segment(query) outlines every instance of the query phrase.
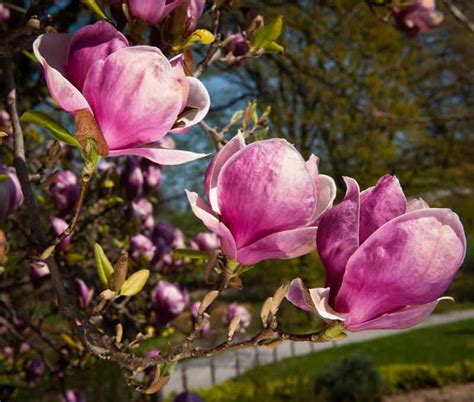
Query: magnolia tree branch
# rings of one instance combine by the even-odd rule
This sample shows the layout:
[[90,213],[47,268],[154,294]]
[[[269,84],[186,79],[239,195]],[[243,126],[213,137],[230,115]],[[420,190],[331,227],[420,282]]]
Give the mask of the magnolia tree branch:
[[474,23],[470,21],[466,15],[450,0],[441,0],[444,5],[454,17],[457,20],[461,23],[472,33],[474,33]]
[[207,69],[211,65],[220,58],[221,54],[221,34],[220,34],[222,11],[221,9],[229,2],[227,1],[221,1],[215,0],[211,10],[212,22],[213,23],[212,30],[215,40],[212,44],[208,49],[206,54],[203,60],[199,64],[196,70],[193,74],[194,78],[199,78]]

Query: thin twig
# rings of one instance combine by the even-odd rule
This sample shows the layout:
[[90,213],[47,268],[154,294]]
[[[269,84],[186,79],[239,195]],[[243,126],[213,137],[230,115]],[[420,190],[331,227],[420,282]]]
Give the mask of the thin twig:
[[203,121],[202,120],[199,124],[199,125],[204,132],[210,136],[213,142],[216,149],[216,150],[220,150],[225,144],[224,135],[220,132]]
[[441,0],[444,5],[455,18],[457,20],[461,23],[472,33],[474,33],[474,23],[470,21],[464,13],[455,5],[453,3],[451,0]]

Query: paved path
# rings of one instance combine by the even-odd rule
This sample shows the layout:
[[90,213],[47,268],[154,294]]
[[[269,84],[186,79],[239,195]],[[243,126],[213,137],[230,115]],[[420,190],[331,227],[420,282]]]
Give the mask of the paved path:
[[[410,329],[404,330],[379,330],[348,333],[348,337],[343,341],[322,343],[299,342],[297,343],[286,341],[273,350],[258,348],[252,348],[241,350],[237,353],[229,352],[210,358],[195,359],[180,363],[176,369],[169,383],[164,390],[165,394],[183,389],[183,371],[186,373],[188,389],[201,388],[208,388],[212,386],[212,371],[214,371],[214,379],[216,384],[236,376],[238,371],[243,372],[256,366],[257,362],[262,365],[274,362],[292,356],[303,355],[341,345],[366,341],[372,339],[409,331]],[[429,316],[415,328],[434,326],[466,319],[474,318],[474,308],[469,310],[457,311]],[[211,370],[213,365],[216,370]]]

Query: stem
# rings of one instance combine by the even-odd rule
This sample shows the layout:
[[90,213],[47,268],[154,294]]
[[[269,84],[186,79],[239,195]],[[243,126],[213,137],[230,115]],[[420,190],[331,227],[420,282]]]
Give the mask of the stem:
[[65,239],[73,234],[78,222],[82,208],[84,204],[85,198],[89,184],[89,179],[85,180],[84,175],[82,177],[79,196],[78,200],[75,205],[72,219],[69,225],[63,233],[56,237],[51,246],[50,246],[43,252],[46,253],[48,249],[51,252]]
[[451,0],[442,0],[442,1],[444,5],[454,17],[457,20],[461,23],[472,33],[474,33],[474,23],[470,21],[466,15],[455,5],[453,3]]
[[210,136],[212,140],[217,151],[221,149],[225,144],[224,135],[220,132],[203,121],[202,120],[199,124],[199,125],[204,132]]
[[215,38],[215,40],[209,48],[203,60],[201,61],[196,70],[193,74],[193,77],[198,78],[205,72],[210,65],[220,58],[220,50],[221,44],[220,37],[221,17],[222,13],[220,7],[223,7],[227,2],[226,0],[220,5],[218,5],[216,0],[212,7],[211,13],[213,22],[213,27],[212,32]]

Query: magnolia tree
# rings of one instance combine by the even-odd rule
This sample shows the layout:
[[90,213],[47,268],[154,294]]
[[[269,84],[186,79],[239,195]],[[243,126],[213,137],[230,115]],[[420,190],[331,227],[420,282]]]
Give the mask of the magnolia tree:
[[[2,364],[14,383],[35,384],[47,371],[61,381],[69,367],[85,367],[91,356],[116,362],[131,386],[143,393],[156,393],[168,382],[176,362],[248,347],[275,347],[284,340],[322,342],[343,339],[346,331],[413,327],[434,310],[464,259],[466,244],[463,227],[457,215],[449,209],[431,208],[421,199],[407,200],[396,177],[387,175],[362,192],[355,178],[345,177],[346,196],[337,204],[335,179],[319,172],[319,157],[313,154],[305,161],[296,148],[283,139],[271,138],[270,110],[261,112],[255,103],[234,114],[226,126],[219,130],[203,122],[213,102],[200,78],[211,64],[234,69],[269,53],[285,58],[278,39],[282,31],[282,17],[269,21],[247,8],[248,22],[240,32],[223,32],[222,18],[241,9],[240,2],[191,0],[111,0],[101,3],[82,1],[96,21],[67,33],[59,31],[42,1],[32,1],[29,9],[0,2],[2,77],[5,89],[5,110],[1,109],[0,230]],[[263,260],[289,260],[317,250],[327,272],[324,287],[308,289],[300,277],[283,284],[267,297],[259,314],[262,327],[255,334],[243,335],[252,319],[246,304],[231,302],[216,322],[222,329],[212,341],[202,342],[212,332],[210,316],[220,297],[231,287],[240,289],[246,298],[241,275]],[[189,185],[185,188],[190,209],[208,230],[186,240],[182,231],[168,222],[156,219],[156,199],[164,168],[208,157],[191,149],[176,149],[174,139],[198,124],[217,151],[208,161],[202,197]],[[444,18],[431,0],[408,1],[368,1],[375,15],[412,35],[432,29]],[[302,333],[283,331],[279,326],[279,308],[286,298],[297,309],[312,313],[322,324],[316,332]],[[205,291],[192,292],[174,279],[173,273],[189,270],[204,266],[199,276]],[[143,351],[140,344],[151,338],[166,338],[163,348]],[[63,389],[63,400],[77,401],[84,397],[77,389]],[[21,65],[28,61],[33,64],[33,77],[23,77]],[[173,324],[180,316],[188,325]],[[35,87],[26,83],[36,79]]]

